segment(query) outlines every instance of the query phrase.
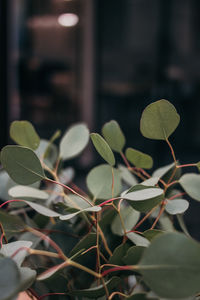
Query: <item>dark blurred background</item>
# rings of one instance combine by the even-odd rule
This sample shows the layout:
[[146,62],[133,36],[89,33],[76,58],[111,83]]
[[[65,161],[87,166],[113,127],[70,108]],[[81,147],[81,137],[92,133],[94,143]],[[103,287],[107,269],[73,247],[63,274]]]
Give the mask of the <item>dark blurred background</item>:
[[[171,138],[178,159],[183,163],[196,162],[200,160],[200,122],[199,118],[200,106],[200,0],[0,0],[0,97],[1,101],[0,118],[0,139],[1,147],[9,142],[8,129],[12,120],[23,119],[32,121],[41,137],[48,138],[59,128],[64,132],[72,123],[82,121],[87,123],[91,131],[99,131],[104,122],[113,119],[117,120],[125,133],[128,145],[152,155],[154,159],[155,167],[172,162],[169,149],[164,142],[147,140],[139,133],[139,122],[142,111],[146,105],[154,101],[164,98],[172,102],[176,107],[181,116],[181,122],[178,128]],[[96,163],[89,150],[79,164],[79,167],[85,170]],[[196,204],[194,204],[194,212],[190,218],[190,223],[193,229],[198,223],[198,216],[194,216]],[[199,238],[197,230],[195,235]]]
[[[181,116],[181,123],[171,139],[175,147],[177,158],[184,162],[197,162],[200,158],[200,122],[199,118],[200,98],[200,0],[60,0],[1,0],[0,5],[0,15],[1,45],[0,49],[1,71],[0,90],[1,104],[0,117],[1,127],[1,147],[8,142],[8,128],[11,121],[18,119],[26,119],[32,122],[41,136],[48,139],[56,129],[61,128],[64,132],[68,126],[75,122],[82,121],[86,122],[92,131],[99,131],[104,122],[115,118],[120,124],[127,137],[127,145],[153,155],[156,166],[170,162],[169,151],[165,143],[147,140],[140,135],[139,128],[139,122],[142,110],[151,102],[163,98],[167,99],[175,105]],[[88,156],[84,163],[92,163]]]

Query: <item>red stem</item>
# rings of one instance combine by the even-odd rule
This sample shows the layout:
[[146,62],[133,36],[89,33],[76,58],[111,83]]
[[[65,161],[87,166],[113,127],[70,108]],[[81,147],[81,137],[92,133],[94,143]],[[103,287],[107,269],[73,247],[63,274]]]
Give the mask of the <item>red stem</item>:
[[104,203],[102,203],[97,206],[103,207],[102,206],[106,205],[106,204],[111,202],[115,200],[119,200],[121,198],[117,197],[116,198],[112,198],[103,202]]
[[107,270],[102,273],[102,277],[103,277],[112,272],[123,270],[133,270],[133,266],[118,266]]
[[186,194],[184,191],[183,193],[179,193],[169,198],[169,200],[172,200],[178,197],[182,196]]
[[56,295],[66,295],[66,293],[49,293],[44,295],[43,295],[38,298],[38,300],[41,300],[49,296]]

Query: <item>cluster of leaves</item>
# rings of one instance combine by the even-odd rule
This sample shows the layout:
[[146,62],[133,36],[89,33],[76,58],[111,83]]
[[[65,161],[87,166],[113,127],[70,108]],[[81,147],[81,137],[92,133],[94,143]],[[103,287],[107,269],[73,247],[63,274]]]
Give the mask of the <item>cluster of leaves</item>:
[[[0,173],[0,197],[2,201],[0,208],[0,300],[15,300],[19,292],[24,291],[34,299],[41,299],[48,297],[59,299],[129,299],[136,300],[159,299],[198,299],[200,276],[200,244],[191,238],[184,223],[183,214],[188,209],[190,197],[200,202],[200,175],[196,173],[181,174],[181,169],[188,166],[199,169],[200,162],[180,166],[171,144],[168,139],[179,124],[180,118],[173,105],[164,99],[147,106],[142,114],[140,128],[142,135],[147,138],[166,141],[174,161],[169,165],[160,168],[150,175],[147,171],[153,167],[153,159],[149,155],[130,147],[125,149],[126,140],[121,129],[116,121],[110,121],[103,126],[102,135],[90,132],[85,124],[75,124],[63,136],[58,147],[53,143],[61,136],[58,130],[49,141],[40,139],[33,126],[27,121],[16,121],[11,124],[10,135],[17,145],[5,146],[1,152],[1,163],[3,167]],[[93,168],[86,177],[87,191],[83,191],[73,183],[74,171],[71,167],[62,168],[63,163],[79,155],[87,145],[90,138],[94,146],[104,161],[104,163]],[[116,157],[122,162],[116,165]],[[174,225],[178,223],[179,232]]]

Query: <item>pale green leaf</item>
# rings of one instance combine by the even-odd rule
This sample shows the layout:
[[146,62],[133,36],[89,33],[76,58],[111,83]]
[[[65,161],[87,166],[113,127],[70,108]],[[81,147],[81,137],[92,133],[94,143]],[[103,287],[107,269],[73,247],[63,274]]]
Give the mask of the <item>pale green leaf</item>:
[[16,183],[24,185],[28,185],[38,181],[45,178],[45,175],[39,160],[36,154],[30,149],[25,147],[19,146],[7,146],[2,149],[1,154],[1,162],[4,168],[8,173],[9,175]]
[[119,164],[118,168],[120,172],[121,177],[124,182],[130,186],[133,186],[137,184],[138,182],[138,181],[134,175],[128,170],[128,168],[120,164]]
[[127,200],[132,207],[137,210],[143,212],[145,212],[149,210],[157,205],[163,200],[164,196],[164,192],[162,189],[149,186],[137,185],[133,187],[127,193],[123,195],[123,198]]
[[97,206],[91,206],[91,207],[83,209],[74,213],[69,214],[60,216],[60,218],[59,216],[60,220],[68,220],[72,218],[81,213],[86,212],[99,212],[101,209],[101,207]]
[[27,252],[27,251],[23,249],[19,251],[18,250],[22,248],[29,248],[32,246],[32,242],[30,241],[26,241],[22,240],[24,241],[18,241],[12,242],[5,244],[4,243],[2,247],[0,250],[0,254],[4,255],[2,256],[11,257],[14,253],[13,259],[19,267],[20,267],[28,253]]
[[89,139],[89,131],[86,125],[84,124],[78,124],[74,125],[68,130],[67,131],[61,140],[60,147],[60,157],[64,160],[70,159],[75,157],[82,152],[88,143]]
[[102,157],[106,162],[112,166],[116,165],[115,164],[115,158],[113,153],[110,147],[107,143],[100,135],[96,133],[91,133],[93,134],[90,134],[92,142],[95,147],[97,151]]
[[48,217],[58,217],[62,215],[42,205],[29,201],[24,201],[28,206],[29,204],[29,206],[40,214]]
[[[113,176],[112,173],[112,167],[108,165],[103,164],[96,167],[92,169],[89,173],[87,177],[87,186],[89,190],[95,198],[104,200],[111,198],[112,196],[115,197],[120,194],[121,188],[121,180],[119,171],[113,168]],[[112,185],[114,186],[113,193],[112,192]]]
[[122,202],[120,212],[121,218],[120,218],[119,214],[117,214],[113,221],[111,225],[112,232],[117,235],[121,235],[120,236],[124,235],[124,234],[123,225],[122,227],[121,219],[122,217],[124,228],[125,226],[126,232],[127,232],[131,230],[135,225],[138,221],[140,216],[140,213],[132,208],[131,206],[125,206]]
[[177,199],[179,198],[173,200],[169,200],[166,206],[165,205],[165,210],[170,214],[172,215],[181,214],[185,212],[187,210],[189,206],[189,202],[187,200],[183,199]]
[[58,157],[58,150],[56,145],[51,143],[47,140],[41,139],[40,144],[36,151],[35,152],[40,160],[41,158],[45,161],[44,162],[48,167],[53,168],[54,165]]
[[45,200],[48,199],[49,195],[45,191],[34,188],[29,186],[18,185],[11,188],[10,188],[8,192],[11,197],[16,198],[28,198],[41,199]]
[[0,284],[0,299],[3,300],[9,300],[13,299],[14,296],[16,296],[19,290],[20,280],[20,273],[18,268],[15,262],[10,258],[6,257],[7,258],[0,257],[0,279],[1,277]]
[[200,245],[195,241],[179,233],[165,233],[154,239],[149,247],[145,251],[141,261],[140,260],[139,268],[145,282],[158,296],[165,298],[177,299],[175,298],[183,299],[190,296],[193,296],[200,291],[199,283],[200,281]]
[[17,144],[30,148],[34,150],[37,149],[40,143],[40,139],[32,124],[30,122],[26,121],[13,121],[10,127],[10,136]]
[[140,168],[148,169],[152,168],[153,164],[153,160],[151,156],[140,151],[136,150],[132,148],[127,148],[125,153],[126,157],[135,167]]
[[[80,210],[91,207],[91,205],[85,201],[80,197],[74,194],[65,194],[64,197],[64,203],[69,207],[74,208]],[[89,198],[88,201],[90,201]]]
[[159,179],[159,177],[151,177],[151,178],[144,180],[146,181],[141,182],[142,185],[149,186],[154,186],[158,183]]
[[123,133],[119,125],[116,121],[112,120],[111,121],[106,123],[103,127],[102,129],[102,133],[105,139],[111,148],[113,150],[120,153],[123,149],[125,144],[125,138]]
[[144,137],[151,139],[161,140],[165,140],[174,132],[178,125],[180,121],[180,117],[177,112],[175,108],[171,103],[166,100],[163,99],[152,103],[145,108],[142,114],[142,115],[140,123],[140,130]]
[[189,196],[194,199],[198,201],[200,201],[200,176],[199,174],[191,173],[189,174],[185,174],[179,179],[179,183],[180,183],[182,187]]
[[128,239],[132,241],[136,246],[148,247],[150,243],[148,239],[147,239],[141,235],[133,232],[129,232],[131,233],[127,233],[127,235]]

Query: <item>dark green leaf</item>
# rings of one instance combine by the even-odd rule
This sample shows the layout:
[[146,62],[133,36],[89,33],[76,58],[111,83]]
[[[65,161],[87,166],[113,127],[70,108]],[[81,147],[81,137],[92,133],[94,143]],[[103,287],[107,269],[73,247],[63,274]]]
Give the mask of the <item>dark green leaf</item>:
[[154,187],[145,186],[141,185],[137,185],[133,187],[124,195],[123,194],[123,198],[127,200],[132,207],[139,211],[144,212],[148,211],[149,210],[157,205],[162,201],[164,197],[164,193],[162,189]]
[[44,172],[37,156],[31,149],[25,147],[19,146],[7,146],[2,149],[1,154],[1,162],[3,166],[10,176],[16,183],[24,185],[28,185],[38,181],[45,178]]
[[30,122],[26,121],[13,121],[10,127],[10,136],[17,144],[30,148],[34,150],[37,149],[40,143],[40,139],[33,126]]
[[138,263],[140,260],[146,247],[142,246],[133,246],[130,248],[129,249],[126,255],[126,256],[123,257],[123,262],[127,265],[134,265],[138,264]]
[[128,249],[129,249],[130,246],[126,243],[124,243],[122,244],[115,248],[115,249],[112,256],[110,257],[109,262],[111,264],[120,265],[124,265],[124,261],[123,258],[126,254]]
[[[88,289],[79,290],[75,290],[69,293],[69,295],[76,296],[88,297],[89,298],[96,299],[104,295],[105,295],[105,290],[103,285],[99,285],[99,286]],[[112,277],[111,279],[106,282],[105,283],[106,286],[109,292],[111,292],[113,288],[114,288],[119,285],[119,284],[121,280],[119,277]]]
[[21,231],[25,229],[26,226],[20,217],[15,215],[11,215],[7,213],[2,210],[0,210],[0,222],[2,223],[4,230],[6,234],[13,234]]
[[92,142],[95,147],[97,151],[102,157],[106,162],[112,166],[116,165],[115,164],[115,158],[113,153],[110,147],[107,143],[100,135],[96,133],[91,133],[93,134],[90,134]]
[[149,240],[150,241],[151,241],[156,237],[164,233],[164,231],[155,229],[150,229],[148,230],[147,230],[143,232],[143,236]]
[[182,187],[189,196],[194,199],[198,201],[200,201],[200,176],[199,174],[191,173],[190,174],[186,174],[182,176],[179,180],[180,183]]
[[87,235],[82,238],[76,245],[72,250],[70,253],[70,256],[74,256],[75,254],[81,250],[83,250],[83,251],[87,249],[88,249],[96,244],[96,240],[97,238],[95,233],[91,233]]
[[142,114],[142,115],[140,123],[140,128],[142,135],[150,139],[163,140],[165,140],[174,132],[178,125],[180,121],[180,117],[177,113],[176,109],[175,108],[171,103],[166,100],[163,99],[152,103],[146,107]]
[[71,127],[65,134],[62,139],[60,145],[60,157],[64,160],[70,159],[76,156],[82,152],[88,143],[89,139],[89,131],[86,125],[84,124],[76,124]]
[[132,148],[127,148],[125,153],[126,157],[135,167],[140,168],[148,169],[152,168],[153,164],[153,160],[152,157],[140,151],[136,150]]
[[116,121],[112,120],[111,121],[105,124],[102,129],[102,133],[105,139],[111,148],[113,150],[120,153],[122,151],[125,144],[125,138],[123,133],[119,125]]
[[189,202],[187,200],[181,199],[176,199],[172,200],[169,200],[166,206],[165,205],[165,210],[170,214],[172,215],[181,214],[185,212],[188,208],[189,206]]
[[[108,165],[103,164],[96,167],[92,169],[89,173],[87,177],[87,186],[89,190],[93,195],[95,198],[100,199],[108,199],[112,197],[112,196],[115,197],[120,193],[121,189],[121,182],[120,175],[119,171],[113,168],[113,176],[112,174],[112,168]],[[112,184],[114,184],[113,196],[112,194]],[[113,178],[114,176],[114,181],[113,183]]]
[[178,233],[167,233],[161,235],[154,239],[149,247],[145,251],[139,266],[140,271],[142,274],[147,285],[159,296],[165,298],[180,298],[182,299],[194,295],[200,291],[199,283],[200,281],[200,245],[195,241],[186,237],[185,235]]

